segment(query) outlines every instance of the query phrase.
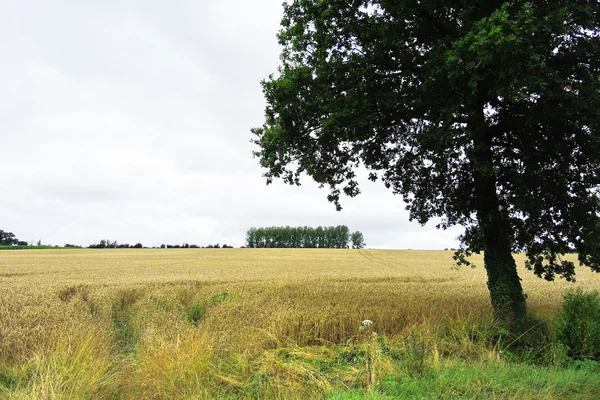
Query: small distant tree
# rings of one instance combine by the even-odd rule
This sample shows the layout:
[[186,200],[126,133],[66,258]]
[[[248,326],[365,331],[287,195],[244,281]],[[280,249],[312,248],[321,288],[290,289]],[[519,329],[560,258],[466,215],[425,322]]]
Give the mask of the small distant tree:
[[141,243],[137,243],[132,247],[137,248],[143,248],[143,245]]
[[252,227],[247,231],[246,236],[246,241],[247,247],[252,248],[258,247],[257,242],[257,237],[256,233],[257,229],[253,227]]
[[351,238],[352,248],[355,249],[361,249],[365,247],[366,243],[364,242],[364,238],[362,233],[358,231],[351,233]]
[[0,230],[0,245],[13,245],[18,243],[18,240],[12,232],[6,232],[2,230]]

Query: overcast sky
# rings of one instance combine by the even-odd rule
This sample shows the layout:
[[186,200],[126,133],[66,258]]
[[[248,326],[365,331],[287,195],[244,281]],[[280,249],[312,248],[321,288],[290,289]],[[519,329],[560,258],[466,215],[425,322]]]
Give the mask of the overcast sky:
[[363,231],[368,248],[438,249],[458,246],[455,238],[461,230],[437,231],[432,222],[425,227],[409,220],[403,201],[386,190],[381,183],[364,182],[359,198],[343,200],[344,211],[338,212],[326,199],[327,192],[306,178],[302,187],[285,186],[281,181],[267,187],[257,160],[253,158],[250,128],[262,125],[265,103],[259,82],[277,69],[279,52],[276,36],[282,12],[281,0],[174,0],[170,2],[149,0],[105,0],[101,1],[65,0],[0,0],[0,229],[14,232],[19,239],[61,245],[68,243],[87,245],[105,238],[133,244],[139,241],[148,246],[186,242],[204,245],[217,242],[241,246],[249,226],[295,225],[348,225],[350,229]]

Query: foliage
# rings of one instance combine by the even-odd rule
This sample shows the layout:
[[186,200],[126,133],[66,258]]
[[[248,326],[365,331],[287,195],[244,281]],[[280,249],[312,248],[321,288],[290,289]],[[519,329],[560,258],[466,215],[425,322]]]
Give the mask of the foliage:
[[[98,248],[102,249],[107,248],[117,248],[121,249],[126,248],[144,248],[144,246],[139,242],[134,245],[131,245],[127,243],[119,243],[116,241],[105,240],[101,240],[99,243],[95,243],[88,246],[88,248]],[[202,247],[196,244],[192,244],[185,242],[181,244],[161,244],[158,248],[173,248],[177,249],[184,248],[225,248],[235,248],[226,244],[221,247],[218,243],[214,245],[210,244]],[[64,247],[80,247],[73,245],[67,245]]]
[[351,234],[350,240],[351,238],[352,248],[355,249],[360,249],[364,248],[366,244],[362,233],[358,231],[356,231]]
[[143,294],[140,290],[132,289],[126,289],[120,291],[116,300],[112,305],[112,323],[117,346],[124,352],[131,353],[134,349],[140,338],[133,321],[133,307]]
[[[2,230],[0,230],[0,246],[21,246],[19,247],[27,246],[29,245],[27,241],[22,241],[16,238],[16,237],[13,232],[9,232]],[[42,243],[37,243],[40,244]]]
[[565,293],[562,311],[557,320],[557,335],[558,339],[568,350],[569,356],[579,359],[589,359],[600,360],[600,296],[597,291],[586,293],[580,290],[578,291],[569,291]]
[[[88,246],[88,248],[96,248],[100,249],[109,248],[143,248],[143,245],[139,242],[134,245],[131,245],[127,243],[119,243],[116,241],[111,241],[107,239],[102,239],[99,243],[95,243]],[[73,246],[74,245],[66,245],[65,247]]]
[[206,312],[206,308],[202,305],[197,303],[194,303],[185,309],[185,313],[187,318],[189,322],[196,326],[197,326],[199,321],[202,319]]
[[99,249],[108,248],[116,248],[119,246],[117,242],[118,241],[111,241],[107,239],[103,239],[98,243],[91,244],[87,247],[90,248],[101,248]]
[[320,226],[316,228],[310,227],[293,227],[287,226],[283,227],[250,228],[246,234],[246,248],[347,248],[350,240],[350,232],[347,226],[343,225],[336,226],[324,227]]
[[557,275],[574,280],[574,263],[560,257],[576,248],[579,262],[600,272],[600,56],[600,2],[460,1],[300,0],[285,4],[279,40],[283,47],[278,75],[261,82],[267,102],[264,126],[253,129],[259,160],[268,184],[278,177],[288,184],[299,185],[303,173],[331,191],[327,198],[341,210],[340,195],[355,196],[360,193],[356,170],[360,165],[370,170],[369,180],[382,180],[386,187],[403,197],[412,218],[423,225],[432,218],[441,218],[440,229],[458,225],[466,227],[456,259],[459,264],[469,264],[468,254],[484,252],[492,304],[498,318],[516,322],[525,317],[525,299],[511,253],[526,252],[530,270],[551,281]]
[[17,245],[19,241],[18,240],[12,232],[5,232],[4,230],[0,230],[0,245]]
[[427,350],[425,341],[420,338],[418,334],[411,332],[410,335],[404,338],[404,356],[408,375],[423,375],[425,372],[425,362],[427,358]]

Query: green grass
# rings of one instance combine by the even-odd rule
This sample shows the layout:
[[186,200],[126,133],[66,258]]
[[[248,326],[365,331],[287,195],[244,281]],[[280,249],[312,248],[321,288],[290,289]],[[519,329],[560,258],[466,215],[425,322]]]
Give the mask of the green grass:
[[112,306],[112,315],[113,329],[118,347],[125,353],[131,353],[133,352],[138,341],[138,332],[136,331],[132,321],[133,307],[141,295],[140,291],[133,289],[125,289],[127,290],[122,290],[117,301]]
[[203,305],[195,303],[185,309],[185,313],[189,322],[194,325],[197,326],[200,320],[203,318],[206,313],[206,309]]
[[48,245],[34,246],[20,246],[4,245],[0,245],[0,250],[51,250],[55,249],[66,250],[71,250],[76,249],[71,247],[46,246]]
[[361,389],[335,392],[328,398],[337,400],[374,398],[381,399],[520,399],[551,398],[586,399],[600,398],[600,372],[597,368],[593,370],[572,368],[568,369],[497,362],[485,365],[458,360],[455,365],[450,365],[437,372],[431,372],[422,377],[403,376],[389,374],[383,383],[372,389]]
[[[480,399],[591,399],[600,398],[600,367],[597,361],[571,361],[564,367],[553,365],[537,365],[516,361],[501,352],[491,352],[491,358],[468,359],[452,356],[436,359],[430,352],[417,368],[412,357],[414,336],[410,335],[401,347],[386,348],[379,340],[363,342],[352,345],[292,347],[275,349],[244,361],[232,360],[231,372],[243,365],[252,366],[252,373],[240,381],[241,386],[234,391],[230,388],[222,393],[227,398],[321,398],[334,400],[359,399]],[[375,381],[371,382],[368,377],[369,359],[377,372]]]

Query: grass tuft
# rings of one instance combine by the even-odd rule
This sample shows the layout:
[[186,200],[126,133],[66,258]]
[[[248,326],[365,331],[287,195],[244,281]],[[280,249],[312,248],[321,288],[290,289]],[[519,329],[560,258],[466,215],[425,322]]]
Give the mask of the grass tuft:
[[197,326],[200,320],[205,316],[206,312],[206,307],[200,304],[194,303],[185,309],[185,313],[188,321],[193,325]]

